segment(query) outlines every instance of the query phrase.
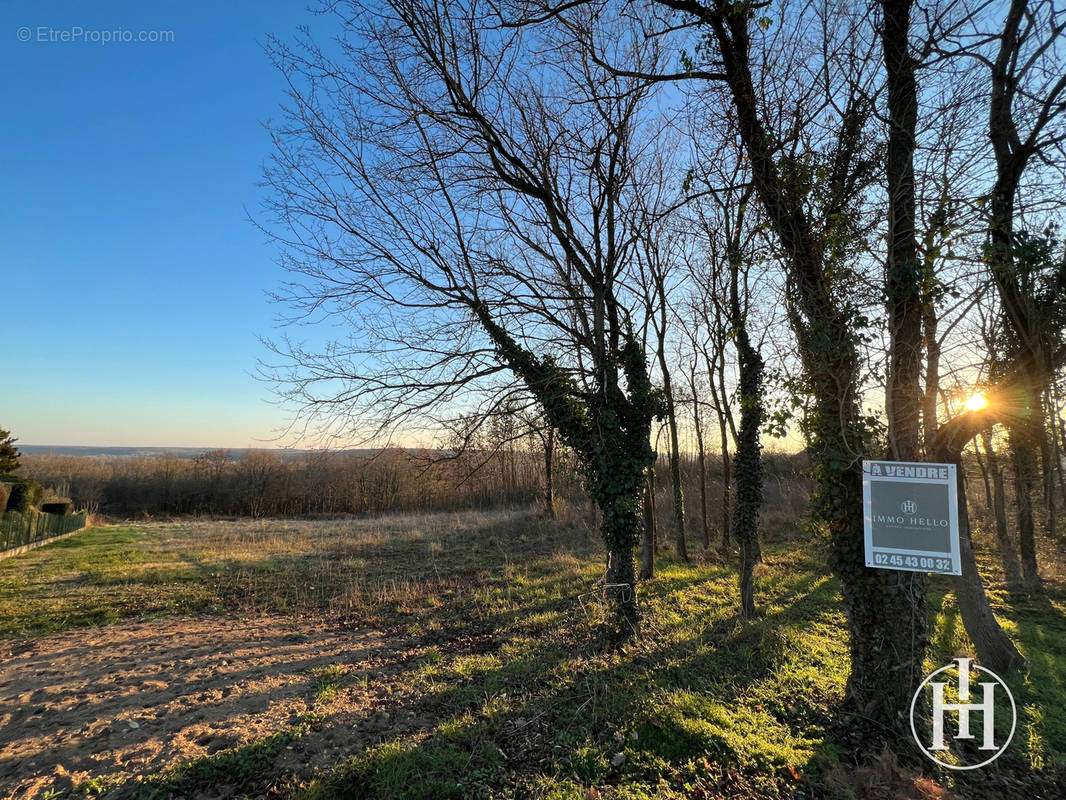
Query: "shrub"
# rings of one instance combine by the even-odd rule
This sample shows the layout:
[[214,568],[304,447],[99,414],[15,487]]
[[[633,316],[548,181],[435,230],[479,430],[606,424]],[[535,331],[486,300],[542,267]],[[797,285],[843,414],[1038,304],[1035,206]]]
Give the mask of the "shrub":
[[71,513],[73,504],[69,501],[53,501],[43,503],[40,507],[41,512],[58,515],[67,515]]
[[7,484],[0,483],[0,514],[3,513],[7,506],[8,498],[10,493]]
[[20,513],[24,513],[32,507],[33,492],[30,486],[23,482],[18,482],[12,485],[6,508],[10,511],[14,511]]
[[10,494],[8,500],[7,508],[21,513],[40,504],[45,492],[44,487],[37,481],[19,476],[5,476],[5,481],[8,485]]

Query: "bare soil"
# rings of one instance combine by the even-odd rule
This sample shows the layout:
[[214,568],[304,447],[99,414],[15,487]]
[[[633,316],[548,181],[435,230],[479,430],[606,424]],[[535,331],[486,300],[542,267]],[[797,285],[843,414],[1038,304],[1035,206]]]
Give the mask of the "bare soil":
[[[111,798],[134,795],[137,777],[157,773],[169,766],[288,729],[309,711],[327,712],[329,722],[291,744],[276,765],[277,773],[294,778],[336,761],[375,734],[365,723],[383,698],[376,678],[406,660],[400,647],[379,632],[346,630],[320,622],[271,617],[250,619],[214,618],[175,618],[70,631],[17,642],[0,642],[0,797],[36,799],[50,790],[69,790],[88,779],[104,777]],[[314,670],[329,667],[350,677],[324,708],[314,697]]]

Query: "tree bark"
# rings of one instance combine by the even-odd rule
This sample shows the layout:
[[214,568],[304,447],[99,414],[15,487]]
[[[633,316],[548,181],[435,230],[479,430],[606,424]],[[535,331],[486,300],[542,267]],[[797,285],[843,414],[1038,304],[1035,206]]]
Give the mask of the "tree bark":
[[644,529],[640,575],[640,581],[651,580],[654,576],[656,525],[656,518],[654,494],[654,466],[650,466],[646,476],[643,499]]
[[[654,291],[654,298],[658,301],[652,321],[657,338],[656,355],[662,375],[663,390],[669,439],[669,463],[673,504],[674,538],[677,557],[686,562],[689,560],[687,548],[685,525],[685,508],[682,479],[678,430],[673,384],[666,349],[668,326],[668,302],[665,270],[659,260],[656,246],[650,240],[647,244],[648,250],[648,260]],[[652,315],[652,299],[647,299],[646,304],[648,311]]]
[[[484,305],[474,304],[471,309],[495,344],[498,354],[523,381],[542,407],[549,423],[558,431],[564,442],[582,457],[589,496],[600,510],[600,530],[607,552],[606,595],[614,611],[605,623],[603,639],[605,646],[614,647],[635,634],[639,624],[633,553],[643,534],[643,521],[639,512],[647,468],[655,462],[656,452],[650,443],[652,422],[664,414],[662,394],[651,384],[643,348],[629,329],[619,344],[612,364],[605,360],[598,372],[598,388],[583,414],[574,407],[572,378],[549,359],[542,359],[520,346],[508,332],[495,322]],[[620,377],[624,377],[627,393],[620,390]]]
[[728,548],[731,542],[730,535],[732,498],[731,497],[731,459],[728,448],[728,442],[725,435],[725,428],[722,424],[721,431],[722,495],[721,522],[722,529],[721,540],[722,549]]
[[922,416],[924,443],[927,452],[938,428],[937,411],[937,400],[939,393],[939,379],[940,343],[938,339],[938,317],[932,297],[923,298],[922,324],[926,350],[926,363],[924,393],[922,399]]
[[888,242],[886,272],[886,289],[889,332],[888,411],[888,438],[891,458],[902,461],[916,461],[920,454],[919,421],[923,398],[920,387],[922,332],[923,322],[922,272],[917,253],[914,172],[915,131],[917,122],[917,100],[916,63],[909,53],[910,12],[913,0],[882,0],[884,19],[881,35],[887,80],[888,128],[886,171],[888,190]]
[[957,481],[960,547],[962,575],[955,577],[954,584],[961,617],[965,628],[975,646],[980,663],[1002,676],[1024,667],[1024,660],[996,619],[989,603],[982,579],[979,573],[973,548],[968,514],[964,473],[960,462],[957,471]]
[[[986,259],[1000,299],[1005,327],[1010,334],[1013,357],[1014,407],[1008,429],[1015,488],[1023,587],[1028,592],[1039,591],[1040,585],[1035,543],[1033,494],[1036,489],[1036,453],[1045,434],[1040,399],[1051,378],[1043,321],[1026,280],[1019,275],[1014,252],[1016,241],[1014,225],[1018,187],[1028,162],[1038,151],[1035,138],[1040,128],[1034,127],[1026,141],[1022,142],[1014,117],[1013,101],[1019,92],[1018,57],[1022,42],[1020,30],[1028,12],[1028,0],[1010,0],[996,58],[991,67],[991,89],[989,105],[989,138],[996,159],[996,174],[990,197],[991,218]],[[1047,107],[1037,126],[1046,124],[1054,115]]]
[[[917,252],[914,158],[918,106],[917,63],[910,54],[909,37],[912,0],[882,0],[883,21],[881,39],[886,74],[888,117],[888,138],[885,167],[888,192],[888,231],[886,277],[886,307],[890,335],[886,401],[888,421],[888,442],[891,459],[914,462],[921,456],[921,413],[924,400],[927,408],[926,433],[936,426],[935,401],[930,412],[920,386],[923,323],[928,324],[929,309],[922,292],[926,276]],[[887,570],[882,579],[889,592],[911,603],[911,642],[896,640],[894,645],[906,648],[901,659],[909,681],[915,679],[914,670],[921,668],[927,643],[925,611],[927,576],[923,573],[906,574]]]

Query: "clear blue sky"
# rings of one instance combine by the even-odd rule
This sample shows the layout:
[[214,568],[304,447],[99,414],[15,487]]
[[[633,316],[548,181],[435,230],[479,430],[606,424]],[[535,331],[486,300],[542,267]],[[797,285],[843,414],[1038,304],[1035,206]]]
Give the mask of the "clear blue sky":
[[[279,310],[264,295],[283,279],[272,248],[245,217],[257,211],[262,191],[256,184],[271,145],[261,123],[278,115],[284,85],[261,49],[267,33],[290,38],[300,24],[311,24],[319,37],[330,30],[300,2],[113,2],[10,0],[0,5],[0,96],[5,118],[0,130],[0,292],[5,332],[0,350],[0,423],[26,444],[205,446],[266,446],[288,416],[270,403],[271,389],[251,376],[264,350],[256,336],[272,334]],[[102,37],[137,36],[159,30],[173,41],[103,43]]]

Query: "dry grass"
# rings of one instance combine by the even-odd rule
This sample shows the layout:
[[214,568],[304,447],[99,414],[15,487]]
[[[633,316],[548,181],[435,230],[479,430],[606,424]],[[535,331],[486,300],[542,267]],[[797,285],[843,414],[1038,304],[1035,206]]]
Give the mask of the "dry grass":
[[0,564],[0,637],[25,636],[130,618],[145,619],[180,613],[321,614],[344,617],[353,623],[382,625],[439,603],[463,589],[501,580],[512,561],[548,557],[560,547],[562,530],[569,530],[566,545],[585,552],[597,545],[594,536],[547,522],[530,512],[492,511],[331,520],[189,520],[87,529],[76,537]]

